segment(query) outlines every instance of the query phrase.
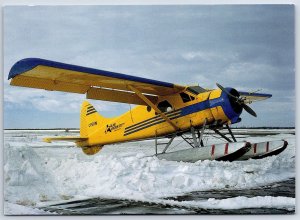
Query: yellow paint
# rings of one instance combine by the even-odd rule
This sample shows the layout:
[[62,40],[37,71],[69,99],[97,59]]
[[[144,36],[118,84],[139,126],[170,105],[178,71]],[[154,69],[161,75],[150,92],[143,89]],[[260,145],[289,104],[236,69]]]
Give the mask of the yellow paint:
[[211,111],[214,119],[217,120],[221,120],[223,123],[229,120],[225,114],[221,106],[216,106],[218,107],[211,108]]
[[[87,92],[87,96],[85,96],[89,99],[103,100],[104,101],[117,102],[133,104],[140,105],[145,105],[147,104],[134,93],[125,91],[120,91],[108,89],[98,88],[90,88]],[[159,97],[155,96],[145,95],[146,98],[152,102],[150,103],[156,103]]]
[[[147,138],[152,138],[156,136],[163,136],[174,132],[173,126],[159,114],[158,115],[152,107],[150,111],[147,110],[147,106],[139,105],[120,116],[112,118],[106,118],[100,115],[90,103],[85,100],[82,104],[80,116],[80,136],[76,143],[76,144],[83,149],[84,154],[92,155],[100,151],[104,145],[124,142],[136,140],[141,140]],[[182,108],[213,98],[219,98],[221,94],[220,90],[213,90],[205,93],[201,93],[191,101],[184,104],[178,93],[173,95],[165,96],[159,96],[158,102],[168,100],[174,108],[171,112],[165,112],[164,115],[182,131],[190,130],[191,126],[202,126],[206,118],[207,123],[212,123],[216,120],[221,120],[228,123],[229,121],[221,106],[206,109],[183,116],[171,120],[172,117],[179,116],[181,115]],[[153,124],[160,121],[162,123]]]
[[133,91],[147,104],[154,109],[156,113],[157,113],[166,121],[173,127],[175,131],[179,131],[180,129],[166,116],[163,112],[159,110],[159,108],[148,99],[147,98],[146,96],[142,94],[139,90],[131,86],[128,87]]
[[98,87],[114,89],[118,90],[129,91],[128,85],[132,85],[140,91],[144,93],[158,95],[164,95],[173,94],[178,92],[184,90],[185,87],[180,85],[176,85],[172,88],[155,85],[144,83],[128,80],[121,80],[116,78],[93,74],[89,74],[82,72],[62,69],[54,67],[40,65],[36,67],[15,77],[11,81],[11,85],[18,86],[43,89],[56,91],[60,91],[80,93],[85,93],[92,87]]
[[222,92],[220,89],[215,89],[217,90],[212,90],[209,97],[211,99],[219,98],[221,96]]
[[[40,65],[26,72],[14,77],[11,82],[11,85],[50,90],[87,94],[88,98],[125,103],[140,104],[131,110],[117,117],[111,118],[106,118],[100,115],[96,110],[89,102],[85,101],[82,104],[80,116],[80,137],[56,137],[44,139],[47,141],[74,141],[87,155],[92,155],[100,151],[104,145],[136,140],[141,140],[158,136],[162,136],[179,131],[188,131],[192,126],[201,127],[206,119],[208,123],[213,123],[217,120],[221,120],[224,123],[231,123],[220,106],[206,109],[196,112],[192,112],[186,115],[181,115],[182,108],[209,100],[216,99],[221,96],[222,91],[218,89],[209,91],[195,95],[186,90],[186,87],[176,85],[172,88],[155,85],[128,80],[121,80],[116,78],[91,74],[69,70],[64,70],[57,68]],[[161,112],[157,106],[158,103],[167,100],[173,107],[172,111],[168,112]],[[179,95],[183,91],[194,98],[191,101],[184,103]]]
[[[184,132],[190,130],[192,127],[201,128],[205,122],[209,125],[214,125],[231,124],[230,120],[225,114],[221,106],[211,107],[221,103],[223,100],[213,100],[221,97],[222,93],[221,89],[212,90],[208,90],[197,95],[191,93],[185,86],[173,84],[154,83],[149,80],[136,80],[132,77],[115,74],[98,74],[94,71],[80,72],[88,70],[84,68],[72,68],[73,70],[61,69],[60,65],[44,66],[42,61],[38,66],[14,76],[10,83],[13,86],[19,86],[33,88],[43,89],[51,91],[58,91],[85,94],[88,99],[92,99],[133,104],[138,105],[131,110],[117,117],[111,118],[106,118],[100,115],[92,105],[86,101],[82,103],[80,115],[80,137],[54,137],[46,138],[43,140],[50,143],[53,141],[73,141],[86,155],[93,155],[97,153],[102,149],[104,145],[144,139],[168,135],[177,132]],[[250,103],[256,100],[263,100],[270,96],[259,96],[249,93],[242,95],[246,103]],[[159,108],[158,104],[163,101],[167,101],[173,106],[171,110]],[[183,101],[180,95],[182,92],[186,93],[184,100],[193,99],[183,103]]]

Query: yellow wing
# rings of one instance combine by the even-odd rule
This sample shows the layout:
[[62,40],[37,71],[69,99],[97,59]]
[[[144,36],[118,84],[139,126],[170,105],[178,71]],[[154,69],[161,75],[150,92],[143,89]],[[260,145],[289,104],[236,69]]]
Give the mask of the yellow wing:
[[158,96],[168,95],[176,93],[183,90],[186,87],[170,83],[118,73],[78,66],[52,61],[36,58],[28,58],[19,61],[11,68],[8,79],[12,79],[10,84],[14,86],[18,86],[43,89],[47,90],[86,94],[87,98],[94,99],[126,103],[139,104],[146,104],[130,89],[130,85],[146,95],[149,100],[156,102]]

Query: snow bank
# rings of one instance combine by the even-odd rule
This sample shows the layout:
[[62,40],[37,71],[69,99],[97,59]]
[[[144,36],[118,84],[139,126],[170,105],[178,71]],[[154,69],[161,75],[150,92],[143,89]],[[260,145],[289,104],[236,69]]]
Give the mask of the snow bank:
[[[9,135],[5,141],[4,173],[5,201],[11,203],[34,207],[36,205],[47,202],[60,201],[66,199],[82,197],[96,197],[121,198],[148,201],[162,201],[160,198],[183,194],[187,192],[217,189],[241,189],[255,187],[295,177],[295,136],[289,136],[289,144],[288,149],[278,156],[269,157],[261,160],[254,160],[230,162],[206,161],[199,161],[195,163],[172,162],[159,160],[155,157],[149,157],[149,147],[138,146],[134,152],[131,143],[120,145],[109,146],[105,151],[94,156],[87,156],[82,153],[80,148],[71,147],[75,145],[68,143],[53,148],[45,146],[53,146],[41,143],[40,137],[34,138],[28,142],[20,142]],[[180,203],[186,205],[194,205],[202,207],[224,207],[228,208],[243,207],[250,203],[256,207],[262,206],[267,201],[273,207],[289,207],[296,202],[288,198],[274,197],[257,197],[251,198],[239,197],[231,200],[214,200]]]
[[192,208],[216,209],[226,209],[224,210],[232,209],[255,208],[271,208],[284,209],[293,210],[295,206],[295,198],[283,197],[275,197],[267,196],[263,197],[259,196],[250,198],[240,196],[238,197],[219,200],[213,198],[203,201],[181,201],[167,200],[161,201],[162,204],[166,204],[176,206]]
[[186,192],[225,188],[238,189],[249,188],[283,180],[294,177],[295,172],[289,168],[294,168],[294,158],[288,158],[269,157],[262,160],[252,160],[244,162],[232,162],[202,161],[194,164],[165,161],[161,161],[154,157],[146,157],[142,154],[132,155],[118,155],[104,156],[100,154],[91,161],[81,161],[76,158],[69,158],[59,163],[54,159],[50,159],[47,163],[47,170],[55,170],[54,182],[60,186],[61,194],[82,195],[93,197],[98,196],[147,199],[151,199],[181,194]]
[[58,199],[56,185],[53,181],[52,173],[48,171],[44,165],[43,161],[31,147],[25,146],[17,146],[11,147],[7,142],[5,145],[5,150],[4,181],[5,179],[4,187],[5,185],[4,195],[5,199],[11,202],[23,205],[35,205],[36,202],[49,200]]

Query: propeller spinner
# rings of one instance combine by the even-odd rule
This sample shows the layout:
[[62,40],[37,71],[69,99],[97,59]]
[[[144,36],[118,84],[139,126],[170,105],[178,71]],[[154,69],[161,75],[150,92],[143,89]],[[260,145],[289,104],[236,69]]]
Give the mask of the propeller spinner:
[[216,83],[217,86],[224,92],[234,99],[235,99],[235,102],[239,105],[246,111],[251,115],[255,117],[257,117],[257,115],[254,110],[247,105],[245,103],[243,98],[239,96],[235,96],[229,92],[222,86],[220,84]]

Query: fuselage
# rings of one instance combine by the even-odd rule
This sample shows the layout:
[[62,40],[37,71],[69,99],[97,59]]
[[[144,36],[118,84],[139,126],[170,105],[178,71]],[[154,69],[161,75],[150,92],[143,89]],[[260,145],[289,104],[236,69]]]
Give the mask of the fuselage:
[[[155,104],[179,129],[179,131],[186,131],[193,127],[201,127],[204,123],[208,124],[215,124],[236,123],[240,121],[239,116],[242,110],[236,107],[228,95],[220,90],[216,89],[197,94],[187,90],[186,91],[168,96],[161,96]],[[92,146],[95,145],[104,145],[150,138],[164,136],[176,132],[176,130],[170,123],[165,120],[149,106],[143,105],[139,105],[131,110],[102,124],[98,129],[89,136],[87,141],[84,145]],[[237,91],[233,89],[227,88],[231,91]]]

